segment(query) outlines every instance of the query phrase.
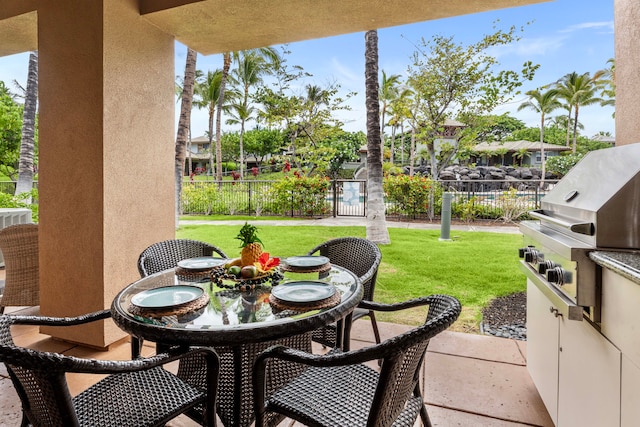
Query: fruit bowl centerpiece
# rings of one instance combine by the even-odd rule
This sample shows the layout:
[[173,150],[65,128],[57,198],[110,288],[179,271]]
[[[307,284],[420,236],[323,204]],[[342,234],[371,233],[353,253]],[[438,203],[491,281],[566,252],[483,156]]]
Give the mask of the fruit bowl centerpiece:
[[257,227],[256,227],[245,222],[236,238],[241,241],[241,250],[240,257],[231,260],[224,265],[212,269],[211,274],[212,283],[213,282],[220,287],[231,288],[238,288],[242,290],[249,290],[270,281],[272,285],[278,284],[283,277],[278,267],[280,263],[280,258],[271,257],[269,253],[263,251],[263,244],[257,235]]

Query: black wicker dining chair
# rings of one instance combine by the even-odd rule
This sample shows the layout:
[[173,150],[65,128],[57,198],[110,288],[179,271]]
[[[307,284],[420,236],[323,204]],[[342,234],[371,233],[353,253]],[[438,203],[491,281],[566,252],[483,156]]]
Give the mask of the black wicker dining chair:
[[[142,251],[138,258],[138,270],[141,278],[169,269],[176,267],[180,261],[191,258],[207,256],[218,256],[222,258],[227,258],[227,256],[221,249],[214,245],[205,242],[187,239],[174,239],[154,243]],[[131,349],[132,359],[139,356],[144,342],[142,338],[131,337]]]
[[[429,306],[424,324],[380,343],[358,350],[343,352],[337,348],[324,355],[311,354],[281,346],[275,346],[262,352],[254,366],[253,378],[256,427],[271,425],[267,420],[275,413],[310,426],[322,426],[413,427],[419,415],[424,426],[431,427],[430,421],[421,391],[420,377],[427,347],[430,339],[446,329],[458,318],[461,308],[459,301],[453,297],[444,295],[433,295],[395,304],[383,304],[363,301],[363,308],[379,311],[394,311],[421,306]],[[274,360],[286,361],[294,365],[307,365],[307,370],[271,395],[265,386],[265,367]],[[381,360],[378,370],[364,363]]]
[[[215,404],[219,367],[219,361],[215,352],[208,348],[172,348],[167,352],[152,357],[126,361],[87,359],[15,346],[11,333],[11,325],[72,326],[110,318],[110,311],[104,310],[72,318],[59,318],[35,316],[0,315],[0,361],[4,363],[21,400],[23,413],[22,425],[57,427],[80,426],[104,427],[121,426],[161,426],[182,413],[196,419],[204,420],[204,425],[216,426]],[[197,388],[162,367],[166,364],[178,360],[196,360],[201,363],[200,378],[192,382],[204,385]],[[73,398],[70,393],[66,378],[66,373],[95,374],[108,375]],[[201,408],[202,412],[196,413],[196,408]]]
[[[327,257],[331,263],[349,269],[359,278],[363,287],[363,301],[373,301],[378,269],[381,262],[382,255],[377,245],[373,242],[367,239],[355,237],[343,237],[326,241],[309,251],[307,255],[319,255]],[[332,324],[314,331],[313,336],[314,341],[331,348],[336,346],[337,324]],[[376,342],[380,344],[380,336],[374,311],[359,306],[354,309],[352,316],[352,321],[369,316]]]
[[227,258],[226,254],[219,248],[209,243],[187,239],[174,239],[154,243],[142,251],[138,259],[138,269],[141,277],[145,277],[158,272],[176,267],[178,262],[186,259],[207,256],[219,256],[223,258]]

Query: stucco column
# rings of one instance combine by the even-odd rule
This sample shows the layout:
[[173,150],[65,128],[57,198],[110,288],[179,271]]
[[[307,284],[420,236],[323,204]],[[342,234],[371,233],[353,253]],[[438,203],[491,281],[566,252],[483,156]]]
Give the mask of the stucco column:
[[614,0],[615,38],[615,61],[616,97],[616,115],[615,119],[616,129],[616,145],[621,145],[640,142],[640,54],[640,28],[637,24],[640,20],[640,3],[636,0]]
[[[40,89],[39,164],[41,311],[44,315],[69,316],[108,308],[117,292],[139,277],[136,266],[138,254],[152,242],[173,238],[175,231],[173,162],[174,142],[174,39],[139,17],[137,0],[57,0],[39,2],[38,15],[39,84]],[[55,328],[43,328],[43,332],[67,340],[100,347],[106,346],[126,335],[109,320],[92,328],[82,327],[63,333]]]

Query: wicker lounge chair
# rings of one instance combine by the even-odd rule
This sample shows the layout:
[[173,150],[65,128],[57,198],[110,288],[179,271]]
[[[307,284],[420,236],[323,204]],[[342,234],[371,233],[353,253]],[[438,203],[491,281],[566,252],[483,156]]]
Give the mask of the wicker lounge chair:
[[[366,239],[354,237],[346,237],[329,240],[310,250],[308,255],[319,255],[328,257],[331,263],[348,269],[358,276],[364,289],[363,301],[373,301],[378,269],[381,262],[381,253],[376,244]],[[337,325],[333,324],[314,331],[313,340],[327,347],[334,347],[336,343]],[[374,311],[359,306],[353,311],[352,321],[368,316],[371,322],[376,342],[380,344],[380,336],[375,317]],[[349,331],[345,334],[348,338]],[[346,346],[350,344],[345,341]]]
[[[12,325],[25,325],[72,326],[109,318],[110,312],[105,310],[72,318],[57,318],[33,316],[0,315],[0,361],[4,363],[22,403],[23,415],[22,426],[32,425],[54,427],[85,426],[97,427],[128,426],[162,426],[168,421],[183,413],[195,418],[205,420],[204,425],[214,426],[216,422],[215,411],[215,400],[219,367],[218,357],[213,350],[206,348],[189,349],[173,347],[169,352],[131,361],[117,361],[86,359],[19,347],[14,344],[10,329]],[[196,360],[202,368],[198,373],[200,377],[196,379],[194,371],[191,383],[201,383],[204,387],[195,387],[164,369],[162,365],[177,360]],[[73,398],[70,394],[66,379],[66,373],[97,374],[108,374],[104,378]],[[196,411],[196,407],[205,408],[204,413]]]
[[[431,426],[421,392],[420,375],[429,340],[449,327],[459,317],[461,306],[457,299],[443,295],[434,295],[396,304],[361,303],[365,308],[378,311],[392,311],[421,306],[429,306],[425,324],[371,347],[347,352],[335,349],[325,355],[316,355],[280,346],[272,347],[261,354],[254,366],[254,399],[256,415],[256,427],[271,425],[268,420],[273,413],[280,414],[310,426],[326,426],[413,427],[419,414],[423,425]],[[309,366],[303,373],[271,395],[266,391],[265,380],[266,365],[276,360],[287,361],[293,365],[301,364]],[[381,360],[379,371],[363,363]]]
[[5,263],[5,283],[0,300],[0,314],[4,313],[4,309],[8,306],[38,306],[40,293],[39,276],[38,231],[38,224],[16,224],[0,230],[0,245]]

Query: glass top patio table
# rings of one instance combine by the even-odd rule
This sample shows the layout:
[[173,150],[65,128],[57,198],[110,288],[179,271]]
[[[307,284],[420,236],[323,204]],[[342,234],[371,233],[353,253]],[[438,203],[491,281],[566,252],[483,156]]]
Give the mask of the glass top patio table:
[[[363,290],[358,278],[347,269],[333,265],[327,273],[299,273],[283,272],[284,278],[279,284],[287,283],[296,280],[312,280],[333,284],[341,296],[340,301],[336,306],[307,310],[284,309],[279,311],[269,300],[271,286],[269,282],[258,286],[252,291],[242,291],[235,289],[219,288],[207,278],[201,281],[189,280],[177,275],[174,269],[168,270],[145,277],[129,285],[115,297],[111,309],[114,321],[122,329],[132,335],[146,340],[168,344],[204,345],[209,346],[230,346],[256,342],[261,342],[304,333],[347,318],[362,298]],[[156,288],[177,285],[199,286],[209,295],[209,303],[202,308],[193,312],[180,315],[170,315],[159,318],[135,314],[130,311],[131,299],[141,292]]]

